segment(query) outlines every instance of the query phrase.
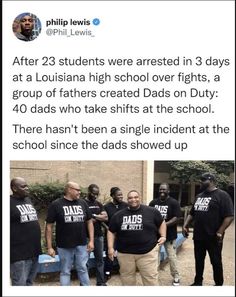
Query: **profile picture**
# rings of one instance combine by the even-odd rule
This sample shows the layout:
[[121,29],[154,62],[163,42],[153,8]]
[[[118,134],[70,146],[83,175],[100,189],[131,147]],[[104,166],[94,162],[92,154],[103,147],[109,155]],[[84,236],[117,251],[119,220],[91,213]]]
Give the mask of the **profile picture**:
[[28,12],[20,14],[16,17],[14,21],[12,26],[13,32],[18,39],[24,41],[31,41],[37,38],[39,35],[41,31],[41,23],[39,19],[33,14]]

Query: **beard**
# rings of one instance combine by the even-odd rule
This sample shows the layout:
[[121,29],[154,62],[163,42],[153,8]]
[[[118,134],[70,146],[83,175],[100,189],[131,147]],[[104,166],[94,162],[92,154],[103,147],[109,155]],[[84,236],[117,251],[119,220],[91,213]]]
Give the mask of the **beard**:
[[200,187],[201,192],[202,191],[206,191],[208,189],[209,185],[207,184],[202,184]]
[[90,197],[92,196],[88,197],[88,199],[92,202],[94,202],[96,199],[96,197]]
[[160,194],[160,199],[163,200],[165,200],[168,196],[168,194],[164,193],[161,195]]

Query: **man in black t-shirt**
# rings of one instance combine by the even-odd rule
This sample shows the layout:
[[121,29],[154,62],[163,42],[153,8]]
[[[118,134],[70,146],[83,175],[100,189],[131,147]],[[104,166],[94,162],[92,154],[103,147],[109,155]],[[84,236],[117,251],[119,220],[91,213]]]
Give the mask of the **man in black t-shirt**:
[[169,184],[165,183],[162,183],[159,188],[159,198],[155,199],[150,202],[149,206],[154,207],[159,210],[162,216],[166,223],[167,228],[167,232],[166,241],[164,244],[170,265],[170,271],[173,278],[172,284],[175,286],[179,285],[180,276],[178,271],[176,251],[177,226],[178,219],[180,216],[180,206],[178,202],[173,198],[169,196]]
[[[123,194],[119,187],[112,187],[110,190],[110,196],[112,197],[112,201],[109,202],[105,205],[104,206],[105,211],[107,212],[108,218],[107,224],[109,225],[111,219],[114,214],[122,209],[127,208],[127,203],[123,201]],[[111,272],[113,267],[113,263],[108,256],[107,241],[107,236],[104,243],[106,252],[105,269],[104,267],[105,274],[105,276],[108,280],[111,276]],[[116,249],[116,245],[114,248]]]
[[11,280],[13,286],[31,286],[36,276],[38,267],[38,257],[41,253],[41,232],[36,211],[28,195],[28,186],[25,180],[20,177],[11,179],[11,189],[13,194],[10,198],[10,272]]
[[166,225],[160,213],[157,209],[141,204],[141,199],[139,194],[135,189],[129,192],[127,197],[128,207],[116,213],[111,219],[109,226],[109,230],[107,235],[108,239],[108,253],[111,260],[113,260],[115,255],[114,244],[115,238],[116,240],[117,256],[120,267],[120,272],[121,280],[123,285],[132,286],[136,286],[136,269],[138,268],[142,279],[143,285],[148,286],[158,285],[158,255],[160,245],[164,243],[166,239]]
[[225,231],[233,220],[234,213],[232,201],[230,197],[226,192],[215,187],[215,176],[210,173],[204,173],[201,177],[201,188],[202,192],[197,196],[188,216],[183,226],[183,233],[186,237],[188,234],[188,225],[194,218],[194,232],[193,236],[194,244],[195,267],[196,273],[194,282],[191,286],[202,286],[204,267],[206,252],[208,252],[213,268],[213,275],[216,286],[223,286],[223,275],[222,254],[223,240]]
[[[74,264],[77,271],[78,278],[80,281],[80,285],[85,286],[89,286],[90,284],[87,266],[87,262],[89,258],[89,253],[94,249],[94,231],[91,213],[87,205],[84,200],[80,199],[80,188],[78,184],[74,182],[68,182],[65,187],[65,196],[54,201],[53,201],[48,210],[46,221],[46,235],[48,254],[53,257],[55,256],[55,251],[52,246],[53,223],[56,223],[56,242],[58,254],[59,254],[61,271],[60,274],[60,283],[62,286],[66,286],[70,285],[72,264]],[[87,233],[89,238],[87,244]]]
[[103,257],[104,243],[104,239],[102,230],[101,226],[103,222],[107,221],[107,214],[103,206],[97,199],[99,195],[99,187],[95,184],[91,184],[88,188],[88,195],[85,200],[92,214],[92,219],[94,226],[94,254],[96,265],[96,285],[99,286],[106,286],[106,282],[104,274],[104,262]]

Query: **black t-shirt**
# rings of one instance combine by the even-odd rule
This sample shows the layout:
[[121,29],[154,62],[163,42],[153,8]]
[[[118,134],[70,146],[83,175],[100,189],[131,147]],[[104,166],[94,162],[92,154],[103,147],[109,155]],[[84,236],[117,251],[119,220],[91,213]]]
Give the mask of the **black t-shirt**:
[[225,217],[232,216],[234,215],[233,205],[230,196],[226,192],[219,189],[217,189],[210,192],[206,191],[201,193],[197,196],[195,201],[190,211],[190,215],[194,216],[194,231],[193,240],[210,240],[215,236],[217,231],[221,225]]
[[[178,201],[171,197],[169,197],[163,201],[159,198],[155,199],[150,202],[149,206],[154,207],[160,212],[164,220],[167,222],[174,217],[180,217],[180,206],[178,202]],[[173,240],[177,238],[177,224],[170,226],[168,226],[167,231],[167,241],[169,241]]]
[[46,221],[48,223],[52,223],[56,222],[56,243],[58,247],[63,248],[73,248],[79,245],[86,245],[87,241],[87,225],[86,221],[91,220],[91,213],[86,203],[81,199],[70,201],[64,198],[60,198],[54,201],[53,201],[48,210],[48,213]]
[[111,218],[114,214],[120,210],[125,209],[123,208],[127,208],[128,204],[127,203],[122,201],[121,203],[117,204],[115,204],[112,202],[107,203],[104,207],[105,211],[107,212],[108,218],[108,226],[109,224],[109,223],[111,219]]
[[36,257],[41,253],[41,232],[36,211],[29,197],[22,199],[15,196],[11,196],[10,199],[10,259],[11,263],[22,260],[26,260],[31,258]]
[[[97,214],[95,215],[101,214],[102,211],[104,211],[104,207],[98,200],[92,201],[86,198],[85,200],[92,214]],[[94,237],[98,237],[103,236],[103,234],[101,226],[101,222],[97,220],[96,221],[94,224]]]
[[147,253],[153,249],[157,243],[160,236],[158,231],[160,226],[163,221],[162,217],[159,211],[154,208],[145,205],[141,205],[139,209],[135,210],[128,209],[128,207],[118,212],[112,217],[110,222],[109,229],[112,233],[116,233],[116,240],[117,250],[122,253],[141,254]]

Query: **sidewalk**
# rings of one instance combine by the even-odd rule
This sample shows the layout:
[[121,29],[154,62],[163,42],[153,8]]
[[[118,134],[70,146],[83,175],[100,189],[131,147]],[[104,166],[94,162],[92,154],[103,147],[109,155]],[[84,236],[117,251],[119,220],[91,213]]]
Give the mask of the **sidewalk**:
[[[193,248],[192,234],[190,233],[189,239],[185,240],[178,252],[178,257],[179,269],[181,276],[181,286],[189,286],[193,282],[195,271]],[[234,281],[235,277],[235,245],[234,226],[234,222],[226,231],[225,240],[224,238],[223,255],[224,279],[225,279],[224,284],[226,286],[231,286],[235,285]],[[172,286],[172,278],[170,275],[168,262],[166,261],[165,263],[161,264],[159,274],[159,281],[161,286]],[[210,262],[208,254],[206,257],[204,275],[204,286],[210,286],[214,285],[212,267]],[[59,286],[59,273],[57,273],[52,279],[47,281],[42,279],[38,278],[35,284],[37,286]],[[111,276],[113,277],[107,282],[107,286],[121,286],[120,278],[118,273]],[[95,277],[91,277],[91,285],[95,285],[96,282]],[[78,280],[72,280],[72,286],[78,286]],[[142,285],[138,274],[137,272],[137,277],[138,281],[137,285]]]
[[[195,270],[193,249],[193,245],[192,234],[190,234],[189,239],[185,240],[178,252],[178,257],[179,269],[181,276],[181,286],[189,286],[193,281]],[[234,222],[226,231],[225,240],[224,238],[223,256],[224,278],[225,279],[224,284],[226,286],[231,286],[235,284],[234,280],[235,278],[235,251]],[[166,262],[161,265],[159,273],[159,277],[160,285],[165,286],[172,286],[172,278],[170,275],[168,262]],[[204,286],[210,286],[214,285],[212,267],[210,263],[209,257],[207,253],[205,264],[204,277]],[[119,275],[115,275],[108,281],[107,285],[114,286],[121,285]],[[92,282],[94,281],[92,278]]]

